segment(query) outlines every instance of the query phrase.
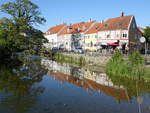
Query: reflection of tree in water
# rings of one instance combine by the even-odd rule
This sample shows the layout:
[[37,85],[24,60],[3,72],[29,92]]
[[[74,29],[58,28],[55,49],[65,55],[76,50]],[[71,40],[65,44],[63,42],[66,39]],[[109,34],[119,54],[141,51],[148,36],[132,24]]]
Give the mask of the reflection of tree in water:
[[41,81],[43,76],[46,72],[47,71],[43,69],[40,64],[40,59],[32,59],[27,58],[21,60],[23,61],[21,65],[14,68],[15,67],[9,66],[9,68],[5,66],[0,69],[0,94],[1,92],[4,96],[4,98],[1,98],[0,106],[4,106],[13,110],[20,113],[25,111],[32,107],[36,102],[36,96],[44,91],[44,87],[38,86],[33,85]]
[[[140,113],[142,112],[141,108],[141,104],[145,103],[144,102],[144,99],[142,95],[145,94],[149,94],[150,96],[150,81],[138,80],[136,80],[124,77],[114,76],[109,76],[112,81],[115,85],[122,85],[123,87],[127,89],[128,95],[131,100],[133,98],[131,97],[136,97],[136,100],[138,104],[138,112]],[[146,107],[146,110],[150,112],[150,105]]]
[[[139,95],[146,93],[150,94],[150,82],[145,82],[141,80],[140,81],[132,79],[127,78],[125,77],[113,76],[109,76],[112,81],[115,85],[120,85],[121,87],[121,85],[125,88],[127,89],[128,93],[128,94],[131,98],[132,96],[136,97]],[[138,95],[137,94],[138,91]]]

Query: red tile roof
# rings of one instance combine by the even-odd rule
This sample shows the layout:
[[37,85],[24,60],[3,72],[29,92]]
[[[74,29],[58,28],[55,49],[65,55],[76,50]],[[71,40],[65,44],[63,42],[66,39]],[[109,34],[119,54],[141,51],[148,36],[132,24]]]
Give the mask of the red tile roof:
[[[87,23],[83,22],[82,22],[74,24],[67,26],[64,24],[58,25],[54,27],[52,27],[47,31],[51,33],[49,33],[43,34],[45,35],[58,33],[58,35],[71,34],[82,32],[86,32],[86,34],[96,33],[96,32],[100,31],[115,30],[119,29],[126,30],[127,30],[133,16],[122,16],[118,17],[109,19],[106,21],[102,23],[97,23],[93,26],[91,28],[91,25],[95,23],[95,21],[85,22]],[[64,28],[63,30],[61,29]]]
[[139,32],[143,34],[144,34],[144,28],[140,27],[137,28],[138,32]]
[[59,34],[59,35],[70,34],[79,33],[84,32],[95,22],[93,21],[89,22],[85,22],[87,23],[83,22],[82,22],[70,25],[71,26],[67,26],[63,29],[65,30],[62,30]]
[[118,17],[109,19],[106,21],[104,23],[100,30],[100,31],[111,30],[115,30],[120,29],[127,30],[133,16],[122,16]]
[[47,33],[43,34],[46,35],[55,34],[61,31],[63,27],[67,26],[65,24],[61,24],[56,26],[55,26],[48,29]]
[[84,32],[88,30],[91,26],[91,25],[95,23],[95,21],[89,21],[91,22],[86,22],[84,25],[86,29],[85,28]]
[[93,25],[85,34],[88,34],[97,33],[99,30],[103,25],[103,23],[97,23]]

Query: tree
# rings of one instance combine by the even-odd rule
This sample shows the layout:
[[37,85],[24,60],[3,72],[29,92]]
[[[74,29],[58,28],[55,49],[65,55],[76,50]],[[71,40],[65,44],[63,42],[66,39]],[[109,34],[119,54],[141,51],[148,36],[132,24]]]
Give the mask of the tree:
[[144,31],[144,36],[147,40],[149,44],[150,42],[150,27],[147,27]]
[[29,0],[16,0],[13,2],[9,2],[5,4],[2,5],[0,9],[1,9],[1,11],[8,14],[12,16],[13,20],[18,24],[29,25],[27,26],[26,27],[36,24],[41,24],[46,21],[45,20],[43,17],[40,17],[40,13],[41,14],[38,10],[38,6],[33,3]]
[[11,17],[12,18],[8,19],[10,21],[6,21],[3,23],[6,23],[6,28],[5,30],[3,26],[2,29],[2,31],[6,31],[8,35],[4,36],[8,43],[8,45],[11,49],[12,53],[16,52],[27,51],[36,51],[32,53],[37,53],[37,50],[38,48],[39,50],[42,46],[43,40],[47,40],[44,37],[42,32],[41,31],[34,28],[35,25],[43,24],[46,20],[42,17],[39,15],[41,15],[39,11],[38,10],[38,6],[33,3],[29,0],[16,0],[12,2],[9,2],[0,6],[0,11],[1,11],[10,15]]
[[6,43],[6,41],[4,37],[6,37],[5,34],[6,36],[6,32],[2,29],[1,20],[0,18],[0,48],[1,48],[5,47]]
[[[9,24],[6,24],[10,21],[6,18],[2,18],[1,20],[0,18],[0,51],[1,55],[0,53],[0,59],[3,59],[4,55],[6,59],[7,58],[10,56],[10,52],[9,49],[10,51],[9,44],[7,39],[8,35],[8,28],[10,27],[6,26]],[[0,60],[3,61],[5,60]]]

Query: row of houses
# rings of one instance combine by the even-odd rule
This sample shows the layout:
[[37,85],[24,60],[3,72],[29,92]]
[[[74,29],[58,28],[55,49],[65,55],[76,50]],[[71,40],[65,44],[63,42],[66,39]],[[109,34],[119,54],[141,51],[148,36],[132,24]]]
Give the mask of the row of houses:
[[141,31],[138,29],[135,18],[133,15],[129,16],[124,16],[124,13],[122,13],[121,16],[113,18],[107,19],[109,20],[99,22],[99,23],[95,21],[83,22],[67,25],[66,23],[59,25],[57,25],[48,29],[46,33],[44,33],[44,35],[48,40],[50,42],[45,45],[47,47],[62,47],[69,51],[73,49],[81,47],[86,50],[88,49],[90,50],[98,45],[110,45],[117,42],[120,47],[125,46],[125,48],[130,49],[139,48],[140,46],[140,44],[139,39],[142,35]]

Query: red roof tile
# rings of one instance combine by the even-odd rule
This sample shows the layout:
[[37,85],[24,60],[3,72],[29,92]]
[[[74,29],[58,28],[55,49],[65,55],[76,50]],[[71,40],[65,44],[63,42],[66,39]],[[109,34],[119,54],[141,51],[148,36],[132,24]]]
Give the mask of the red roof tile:
[[103,25],[103,23],[97,23],[93,25],[85,34],[88,34],[97,33],[99,30]]
[[131,20],[133,16],[122,16],[118,17],[109,19],[106,21],[104,23],[100,30],[100,31],[111,30],[122,29],[127,30]]
[[[106,21],[102,23],[97,23],[93,26],[91,27],[92,24],[96,22],[95,21],[85,22],[87,23],[83,22],[82,22],[74,24],[67,26],[64,24],[58,25],[54,27],[52,27],[47,31],[50,33],[46,33],[43,35],[52,34],[58,33],[58,35],[71,34],[77,33],[86,32],[86,34],[97,33],[95,32],[102,31],[113,30],[122,29],[127,30],[133,16],[122,16],[118,17],[109,19]],[[64,28],[62,31],[61,29],[64,27]]]
[[65,28],[65,24],[60,24],[62,25],[59,25],[52,27],[48,29],[47,33],[46,33],[43,35],[55,34],[59,32],[60,32],[60,31],[64,26]]
[[71,26],[67,26],[63,29],[65,30],[63,30],[58,34],[61,35],[68,34],[72,34],[77,33],[84,32],[95,22],[93,21],[89,22],[85,22],[87,23],[83,22],[82,22],[70,25]]

